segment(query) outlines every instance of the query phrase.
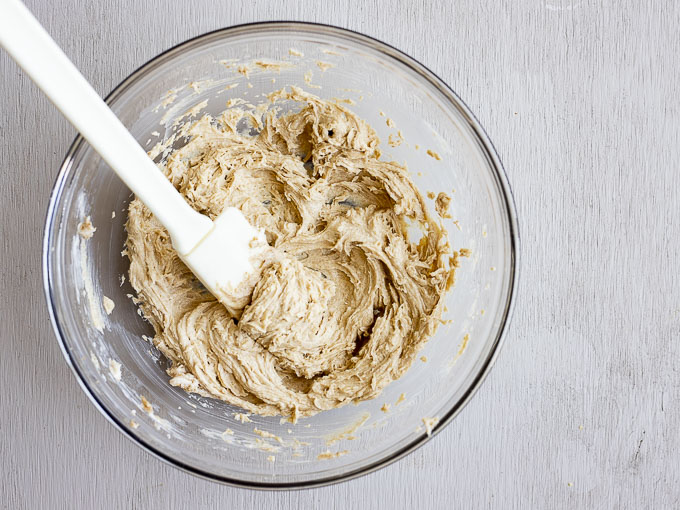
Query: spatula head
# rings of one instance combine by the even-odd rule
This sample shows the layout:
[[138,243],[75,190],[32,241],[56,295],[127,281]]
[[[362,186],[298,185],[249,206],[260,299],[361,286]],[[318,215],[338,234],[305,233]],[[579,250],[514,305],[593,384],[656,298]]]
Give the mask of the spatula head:
[[252,288],[257,281],[257,274],[263,260],[263,254],[268,247],[264,232],[253,227],[238,208],[228,207],[214,220],[212,229],[189,253],[179,256],[209,291],[233,313],[239,315],[252,291]]

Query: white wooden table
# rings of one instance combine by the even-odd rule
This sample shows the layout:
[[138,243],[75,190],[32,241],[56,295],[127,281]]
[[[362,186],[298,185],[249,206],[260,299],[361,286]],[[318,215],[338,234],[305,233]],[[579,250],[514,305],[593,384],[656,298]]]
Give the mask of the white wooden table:
[[504,348],[488,380],[460,416],[432,442],[391,467],[352,482],[310,491],[262,493],[226,487],[199,480],[161,463],[122,437],[90,404],[65,363],[50,326],[42,292],[40,252],[44,214],[51,186],[74,131],[5,54],[0,52],[0,262],[2,350],[0,356],[0,507],[7,508],[325,508],[677,508],[680,503],[680,198],[680,4],[671,0],[485,0],[368,2],[363,0],[285,1],[31,0],[29,7],[102,95],[146,60],[189,37],[232,24],[273,19],[320,21],[361,31],[396,46],[432,68],[462,96],[486,128],[504,161],[517,202],[523,246],[523,273],[513,321]]

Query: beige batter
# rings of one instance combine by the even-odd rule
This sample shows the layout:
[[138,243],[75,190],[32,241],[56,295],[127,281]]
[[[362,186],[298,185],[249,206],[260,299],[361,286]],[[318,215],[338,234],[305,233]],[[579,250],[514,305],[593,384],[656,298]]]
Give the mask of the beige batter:
[[[167,233],[139,200],[132,201],[129,212],[127,250],[130,261],[130,281],[137,291],[143,313],[157,331],[153,342],[172,362],[170,383],[188,391],[223,400],[260,415],[283,415],[294,419],[377,396],[385,386],[405,373],[421,348],[438,326],[445,293],[453,277],[447,233],[427,215],[423,199],[402,164],[380,160],[379,141],[373,129],[349,110],[293,88],[270,95],[273,105],[262,120],[238,109],[227,110],[218,120],[206,116],[189,129],[190,143],[171,154],[163,168],[167,176],[195,209],[214,218],[227,206],[238,207],[254,226],[264,229],[273,255],[261,265],[255,290],[229,311],[205,291],[174,251]],[[409,241],[408,226],[417,227],[424,236],[417,242]],[[259,129],[254,136],[239,134],[245,121]]]

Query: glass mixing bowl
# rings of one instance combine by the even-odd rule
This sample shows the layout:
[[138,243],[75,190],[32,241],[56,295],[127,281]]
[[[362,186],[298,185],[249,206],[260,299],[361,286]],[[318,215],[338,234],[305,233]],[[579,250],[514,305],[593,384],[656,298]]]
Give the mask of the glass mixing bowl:
[[[235,415],[241,411],[218,400],[192,395],[168,384],[167,362],[149,341],[154,332],[130,299],[133,291],[126,279],[128,259],[122,256],[130,191],[80,136],[75,140],[64,161],[50,199],[45,229],[43,262],[46,295],[52,322],[66,359],[83,388],[101,413],[129,438],[166,462],[207,479],[248,487],[291,488],[321,485],[355,477],[393,462],[419,446],[442,429],[457,414],[479,386],[495,359],[509,315],[516,282],[518,239],[514,205],[501,163],[481,126],[460,99],[431,71],[397,50],[368,37],[338,28],[311,24],[282,22],[238,26],[203,35],[169,50],[138,69],[107,97],[108,104],[146,149],[172,136],[174,119],[206,100],[205,112],[219,114],[229,98],[240,98],[257,105],[265,94],[292,84],[325,98],[349,99],[347,106],[373,125],[383,141],[383,158],[405,162],[422,193],[443,191],[451,195],[451,219],[444,221],[454,249],[468,248],[472,257],[462,259],[455,286],[446,297],[445,320],[406,375],[388,386],[377,399],[321,413],[293,424],[270,417],[251,416],[240,421]],[[78,225],[85,216],[90,216],[97,232],[86,242],[78,236]],[[100,303],[103,295],[113,299],[116,308],[107,316]],[[395,148],[385,142],[399,129],[405,141]],[[115,377],[115,362],[121,363],[121,381]],[[253,62],[284,62],[281,66],[258,65]],[[94,326],[98,315],[103,323],[101,330]]]

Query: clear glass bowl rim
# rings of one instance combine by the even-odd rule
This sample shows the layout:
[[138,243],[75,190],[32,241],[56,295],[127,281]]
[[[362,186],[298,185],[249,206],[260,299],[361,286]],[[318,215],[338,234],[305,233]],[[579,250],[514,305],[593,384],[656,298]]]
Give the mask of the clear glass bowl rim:
[[387,466],[409,454],[427,442],[452,421],[468,402],[486,378],[500,351],[514,306],[519,280],[519,246],[520,242],[514,198],[503,166],[494,146],[482,126],[464,102],[447,84],[428,68],[408,55],[392,46],[374,38],[352,30],[325,24],[299,21],[267,21],[241,24],[211,31],[187,40],[159,54],[143,64],[118,84],[104,100],[109,104],[125,92],[131,84],[161,64],[186,50],[212,40],[226,39],[239,35],[256,33],[261,30],[286,32],[291,30],[323,35],[330,34],[376,50],[389,59],[393,59],[406,66],[436,87],[461,114],[475,134],[480,147],[490,162],[502,196],[509,221],[510,241],[510,284],[505,304],[502,310],[502,318],[490,351],[482,366],[463,395],[441,419],[431,435],[419,438],[395,453],[362,468],[333,477],[298,483],[270,483],[248,482],[216,475],[185,464],[159,451],[136,436],[104,406],[86,382],[64,340],[64,335],[55,311],[50,249],[52,242],[51,233],[55,210],[73,162],[74,155],[86,141],[79,133],[72,143],[63,161],[51,192],[47,210],[43,238],[42,259],[43,285],[51,323],[63,354],[82,389],[102,415],[132,442],[166,463],[198,477],[236,487],[267,490],[300,489],[330,485],[362,476]]

